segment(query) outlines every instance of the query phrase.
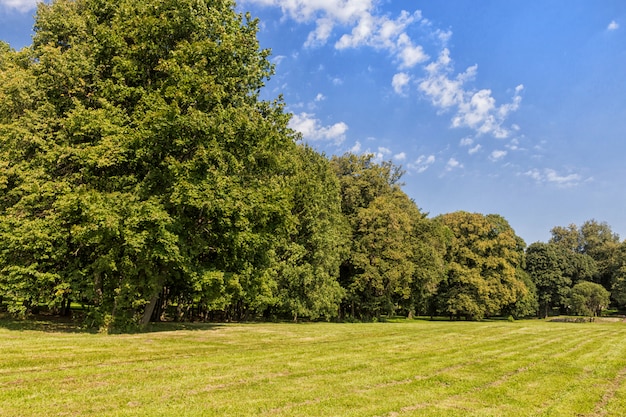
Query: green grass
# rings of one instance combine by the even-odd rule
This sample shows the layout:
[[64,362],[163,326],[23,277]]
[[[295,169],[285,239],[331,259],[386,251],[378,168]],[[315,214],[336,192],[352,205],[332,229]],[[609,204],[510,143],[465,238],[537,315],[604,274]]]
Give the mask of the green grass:
[[162,326],[149,333],[110,336],[69,331],[71,327],[56,327],[39,322],[24,329],[13,322],[0,321],[0,416],[390,416],[623,416],[626,409],[626,323],[550,323],[536,320],[512,322],[441,322],[415,321],[363,324],[256,324],[188,325],[186,329]]

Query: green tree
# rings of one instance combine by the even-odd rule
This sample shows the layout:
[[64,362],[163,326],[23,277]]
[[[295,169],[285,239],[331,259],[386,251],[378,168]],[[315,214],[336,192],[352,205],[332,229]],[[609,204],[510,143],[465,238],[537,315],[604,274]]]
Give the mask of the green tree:
[[413,227],[415,219],[421,217],[418,208],[401,190],[395,189],[389,194],[376,197],[368,206],[358,211],[353,236],[353,244],[350,261],[357,272],[351,280],[348,290],[359,299],[359,309],[367,315],[379,316],[383,314],[391,314],[395,311],[398,300],[410,299],[412,278],[415,272],[415,265],[413,261],[415,238]]
[[426,305],[426,300],[434,291],[442,277],[443,263],[436,235],[436,229],[415,204],[400,188],[401,169],[390,162],[375,163],[372,155],[360,155],[347,154],[341,157],[333,157],[331,162],[341,186],[342,210],[349,224],[351,241],[350,250],[340,269],[340,283],[347,292],[343,308],[344,314],[367,319],[402,310],[410,314]]
[[564,306],[572,283],[572,278],[564,273],[565,263],[563,252],[556,244],[550,243],[537,242],[530,245],[526,251],[526,271],[530,276],[533,283],[536,286],[540,312],[543,317],[547,317],[550,310],[554,307]]
[[608,308],[610,301],[610,294],[602,285],[586,281],[581,281],[572,287],[569,297],[569,301],[572,312],[578,315],[599,316],[602,310]]
[[400,303],[407,312],[408,316],[415,314],[420,315],[432,313],[436,306],[435,297],[440,284],[445,279],[446,265],[444,257],[452,238],[449,230],[433,219],[427,218],[425,213],[414,219],[413,231],[415,238],[415,242],[413,246],[413,256],[414,270],[411,285],[410,298]]
[[514,304],[524,297],[529,291],[518,275],[517,270],[523,264],[524,242],[518,237],[505,219],[498,215],[485,215],[460,211],[442,215],[437,218],[439,222],[450,229],[453,239],[446,254],[447,274],[446,278],[442,283],[437,294],[440,312],[458,317],[462,316],[472,319],[480,319],[486,316],[501,314],[507,307]]
[[278,268],[279,309],[288,313],[296,320],[302,316],[314,319],[322,316],[329,318],[337,316],[339,309],[339,305],[345,294],[337,279],[339,274],[339,266],[346,256],[349,232],[347,223],[341,211],[341,199],[339,182],[326,157],[317,153],[308,146],[299,146],[297,156],[298,165],[295,173],[292,177],[293,201],[292,207],[293,223],[284,246],[278,252],[280,262]]
[[615,270],[613,278],[613,283],[611,287],[611,294],[616,303],[620,308],[624,308],[626,305],[626,240],[618,246],[617,254],[616,255]]
[[151,0],[139,2],[127,0],[59,0],[38,6],[32,47],[16,53],[0,46],[0,78],[13,81],[0,85],[0,188],[0,260],[2,268],[0,286],[16,311],[38,303],[56,304],[70,296],[94,306],[94,316],[100,323],[119,325],[149,321],[161,295],[195,299],[209,308],[233,307],[229,313],[242,316],[277,303],[276,248],[286,234],[291,216],[289,177],[282,174],[293,171],[294,136],[287,127],[288,118],[279,102],[269,103],[258,100],[259,91],[272,72],[267,50],[260,50],[256,37],[257,22],[234,12],[234,2],[227,0]]
[[569,252],[589,257],[592,261],[579,256],[572,259],[573,267],[578,269],[578,279],[592,281],[602,284],[605,288],[610,289],[614,281],[614,276],[618,267],[618,258],[619,236],[611,230],[610,226],[605,222],[598,222],[594,220],[587,220],[580,228],[573,224],[566,227],[556,227],[552,229],[552,236],[549,242],[556,244]]

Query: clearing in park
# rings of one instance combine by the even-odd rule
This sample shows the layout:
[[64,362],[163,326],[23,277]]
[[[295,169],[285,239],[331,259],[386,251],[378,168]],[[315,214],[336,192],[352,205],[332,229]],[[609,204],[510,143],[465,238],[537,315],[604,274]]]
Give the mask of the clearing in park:
[[0,416],[404,416],[623,416],[626,409],[626,325],[622,323],[558,323],[541,321],[447,322],[413,320],[389,323],[349,324],[318,323],[294,324],[155,325],[150,332],[128,335],[102,335],[61,328],[45,322],[26,324],[0,320]]

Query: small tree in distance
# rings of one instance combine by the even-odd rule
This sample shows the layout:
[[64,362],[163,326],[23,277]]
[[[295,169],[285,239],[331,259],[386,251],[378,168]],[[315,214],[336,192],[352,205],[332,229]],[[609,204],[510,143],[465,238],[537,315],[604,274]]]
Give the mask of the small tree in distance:
[[610,302],[610,294],[602,285],[586,281],[582,281],[572,287],[569,299],[571,309],[574,314],[579,315],[598,316],[601,314],[602,310],[607,308]]

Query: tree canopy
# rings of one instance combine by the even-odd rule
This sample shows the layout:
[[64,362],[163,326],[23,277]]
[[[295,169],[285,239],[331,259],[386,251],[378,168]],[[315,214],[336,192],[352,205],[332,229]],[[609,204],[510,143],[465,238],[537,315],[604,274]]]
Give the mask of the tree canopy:
[[456,212],[440,216],[437,220],[451,231],[452,241],[446,254],[447,268],[447,275],[438,292],[439,310],[452,316],[464,316],[470,318],[480,318],[499,314],[507,307],[523,299],[529,290],[516,272],[522,266],[525,245],[522,239],[518,237],[505,219],[498,215],[486,215],[464,212]]
[[402,189],[403,168],[369,154],[328,157],[299,142],[300,136],[288,127],[290,117],[280,97],[272,101],[260,100],[260,91],[273,72],[268,50],[261,49],[256,37],[258,21],[237,12],[231,0],[59,0],[38,5],[32,45],[17,52],[0,41],[0,309],[22,317],[42,310],[67,315],[73,303],[82,304],[86,322],[105,331],[129,329],[156,320],[238,320],[264,318],[372,320],[392,315],[436,314],[474,319],[497,315],[520,317],[553,312],[598,313],[607,306],[608,290],[614,307],[626,308],[626,246],[607,224],[591,220],[580,226],[554,227],[549,243],[536,242],[528,247],[501,215],[459,212],[429,218]]
[[239,302],[256,309],[271,297],[271,278],[278,230],[286,233],[291,198],[285,173],[291,173],[295,146],[281,103],[260,101],[257,94],[272,71],[267,52],[258,47],[255,21],[235,13],[232,1],[146,1],[60,0],[38,8],[32,47],[19,52],[2,49],[2,76],[16,81],[0,86],[0,96],[13,98],[0,104],[3,172],[0,227],[4,293],[16,310],[34,302],[53,302],[62,297],[89,299],[97,308],[100,320],[128,319],[145,305],[143,320],[148,321],[159,294],[166,287],[175,292],[195,292],[208,303]]

